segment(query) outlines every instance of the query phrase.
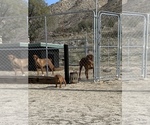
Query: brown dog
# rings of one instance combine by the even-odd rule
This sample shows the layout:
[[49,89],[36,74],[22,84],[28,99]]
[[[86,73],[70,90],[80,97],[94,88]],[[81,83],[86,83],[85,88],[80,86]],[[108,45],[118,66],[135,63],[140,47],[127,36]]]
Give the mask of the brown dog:
[[85,69],[85,75],[88,80],[88,71],[89,69],[93,69],[94,71],[94,67],[93,56],[94,55],[90,54],[80,60],[79,65],[80,66],[79,71],[79,81],[81,78],[80,79],[81,73],[81,72],[83,65]]
[[59,86],[61,89],[62,84],[64,83],[66,87],[66,82],[64,78],[65,77],[63,77],[60,75],[55,75],[56,82],[55,80],[56,84],[56,88],[58,83],[59,84],[61,85]]
[[28,66],[28,58],[23,59],[15,57],[14,55],[8,55],[8,59],[10,60],[14,71],[15,71],[15,76],[17,73],[17,69],[18,67],[21,71],[23,76],[25,76],[24,69],[24,68]]
[[48,65],[52,72],[53,75],[54,73],[54,67],[55,69],[54,65],[53,65],[51,60],[49,59],[44,58],[44,59],[39,58],[37,55],[33,55],[33,57],[35,61],[36,68],[37,72],[37,75],[39,75],[39,68],[41,70],[43,77],[44,75],[44,71],[43,73],[44,69],[43,71],[44,68],[47,64],[48,62]]

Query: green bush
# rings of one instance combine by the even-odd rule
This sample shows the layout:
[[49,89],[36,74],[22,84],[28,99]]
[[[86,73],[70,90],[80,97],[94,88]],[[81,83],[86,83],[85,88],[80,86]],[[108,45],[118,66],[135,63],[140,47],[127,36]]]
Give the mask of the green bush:
[[84,30],[88,31],[92,29],[93,27],[93,25],[91,21],[85,20],[86,21],[81,21],[78,25],[78,31],[83,31],[81,30],[86,31]]
[[113,27],[115,23],[115,21],[111,20],[109,20],[108,23],[108,27]]

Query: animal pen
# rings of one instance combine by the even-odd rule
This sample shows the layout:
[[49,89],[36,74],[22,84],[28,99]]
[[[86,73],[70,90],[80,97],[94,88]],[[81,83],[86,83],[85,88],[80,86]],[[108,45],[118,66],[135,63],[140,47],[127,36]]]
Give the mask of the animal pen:
[[123,12],[120,14],[112,12],[99,12],[98,15],[98,25],[96,31],[97,33],[95,43],[95,55],[94,53],[95,59],[95,64],[94,71],[95,69],[94,78],[97,82],[98,81],[102,79],[120,79],[124,80],[129,79],[139,79],[148,78],[149,76],[149,57],[148,59],[149,51],[149,38],[148,40],[149,34],[149,23],[150,25],[149,18],[149,14],[136,13],[132,12]]
[[[33,59],[33,55],[38,55],[40,59],[47,58],[51,59],[55,67],[56,71],[54,71],[54,74],[60,74],[65,77],[65,64],[64,59],[65,55],[64,46],[66,44],[68,45],[69,59],[69,74],[73,72],[78,72],[79,68],[79,60],[88,54],[93,52],[93,27],[94,29],[93,22],[93,12],[89,11],[83,12],[75,12],[63,13],[45,16],[33,17],[21,17],[26,25],[22,29],[21,26],[16,27],[15,32],[13,35],[13,39],[8,40],[10,41],[4,40],[2,41],[1,52],[2,50],[1,57],[6,60],[1,60],[0,63],[1,67],[3,67],[2,72],[6,72],[1,74],[1,78],[7,81],[6,77],[9,78],[25,78],[29,77],[37,76],[36,65]],[[25,76],[26,77],[22,76],[21,70],[16,65],[17,71],[16,75],[14,72],[14,69],[8,57],[10,54],[14,55],[16,58],[21,59],[28,58],[28,67],[25,68]],[[13,18],[16,22],[15,24],[19,23],[19,17],[11,17],[7,18],[4,20],[9,24],[7,24],[9,28],[14,25],[14,22],[9,21]],[[49,77],[53,76],[49,70],[48,66],[45,66],[45,73],[44,75]],[[82,21],[82,17],[88,17],[87,21]],[[18,40],[18,34],[22,34],[19,36],[24,36],[23,41],[21,37]],[[71,22],[67,22],[68,19],[72,19]],[[24,48],[27,53],[22,52]],[[2,51],[6,48],[7,52]],[[40,71],[39,77],[42,75]],[[6,30],[5,32],[6,36],[7,34]],[[26,31],[25,33],[22,31]],[[29,39],[28,37],[29,34]],[[83,73],[84,75],[84,70]]]
[[[101,11],[97,13],[92,11],[80,11],[78,12],[74,12],[60,13],[52,15],[43,16],[35,17],[10,17],[4,18],[7,27],[12,27],[20,21],[23,20],[25,25],[22,27],[18,25],[9,37],[6,30],[4,30],[3,33],[6,37],[2,42],[0,46],[1,53],[0,56],[2,60],[0,60],[0,79],[4,78],[4,76],[11,77],[15,76],[11,63],[7,57],[9,54],[13,54],[18,58],[28,58],[28,67],[25,69],[26,79],[31,76],[37,76],[36,68],[35,67],[35,63],[32,56],[36,54],[41,58],[50,58],[57,70],[53,73],[58,73],[65,76],[64,55],[64,44],[68,44],[69,64],[69,74],[73,72],[79,72],[79,63],[80,59],[88,54],[94,54],[94,78],[93,75],[93,70],[88,71],[90,75],[89,80],[99,81],[105,79],[116,79],[149,78],[150,76],[150,59],[148,55],[150,55],[149,46],[149,35],[150,33],[149,28],[150,22],[150,18],[149,14],[125,12],[122,13],[106,12]],[[47,65],[45,71],[45,76],[52,76],[51,71],[50,73]],[[81,80],[87,80],[84,74],[85,70],[83,68],[81,76]],[[34,30],[35,26],[34,24],[37,24],[41,27]],[[19,69],[18,70],[17,76],[21,76]],[[30,37],[30,45],[29,43],[28,32]]]

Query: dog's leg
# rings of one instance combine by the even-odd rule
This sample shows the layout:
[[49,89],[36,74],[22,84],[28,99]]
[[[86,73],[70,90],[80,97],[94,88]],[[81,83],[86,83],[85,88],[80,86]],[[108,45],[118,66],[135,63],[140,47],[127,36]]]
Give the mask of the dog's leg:
[[93,68],[93,78],[94,76],[94,66]]
[[48,67],[51,69],[52,73],[53,76],[54,74],[54,68],[50,66]]
[[17,72],[15,68],[13,68],[13,69],[15,73],[15,77],[17,74]]
[[56,86],[55,86],[57,89],[58,80],[57,76],[54,77],[54,78]]
[[54,75],[54,67],[51,61],[49,59],[48,64],[48,65],[52,72],[52,75]]
[[62,82],[60,80],[59,84],[60,84],[59,88],[61,88]]
[[66,80],[64,78],[64,83],[66,87]]
[[83,66],[81,65],[80,64],[79,73],[79,81],[81,78],[80,77],[81,75],[81,71]]
[[88,69],[89,68],[85,69],[85,75],[88,80]]
[[56,86],[55,86],[57,89],[57,80],[56,82]]
[[41,67],[42,75],[43,76],[44,76],[44,72],[43,67]]
[[52,75],[54,75],[54,71],[52,67]]
[[24,67],[20,67],[22,74],[22,76],[26,76],[25,75],[23,68]]
[[39,76],[39,69],[40,68],[36,67],[37,72],[37,76]]

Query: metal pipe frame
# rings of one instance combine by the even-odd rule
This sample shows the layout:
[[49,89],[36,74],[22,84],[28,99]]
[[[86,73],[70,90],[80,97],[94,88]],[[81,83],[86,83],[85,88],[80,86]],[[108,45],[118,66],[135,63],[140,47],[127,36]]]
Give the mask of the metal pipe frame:
[[[144,78],[146,77],[145,69],[146,67],[145,62],[146,58],[145,60],[146,56],[145,58],[146,54],[146,50],[145,52],[146,46],[146,24],[147,22],[146,15],[142,13],[131,12],[127,12],[125,11],[120,15],[123,16],[131,16],[136,17],[134,16],[143,18],[144,25],[143,30],[143,45],[141,46],[143,49],[142,64],[141,76]],[[129,46],[130,49],[132,46]],[[123,45],[122,47],[124,47]]]
[[[120,48],[121,44],[121,42],[120,31],[121,33],[120,28],[121,30],[120,25],[121,27],[120,22],[120,14],[112,12],[104,11],[102,11],[98,13],[99,18],[98,21],[99,21],[98,26],[98,33],[99,31],[97,46],[98,46],[96,52],[97,50],[97,56],[96,69],[95,67],[96,71],[95,73],[97,73],[96,75],[98,80],[99,78],[99,80],[104,76],[102,76],[100,71],[101,67],[100,59],[101,57],[101,48],[103,48],[103,45],[102,47],[101,44],[101,36],[102,38],[101,33],[101,25],[102,15],[111,16],[117,17],[118,21],[118,32],[117,36],[118,34],[117,38],[118,36],[118,42],[117,46],[112,46],[112,48],[116,47],[117,49],[117,60],[116,73],[116,77],[119,78],[120,76],[120,57],[121,59],[120,55],[121,47]],[[104,47],[108,47],[109,46],[104,46]]]

